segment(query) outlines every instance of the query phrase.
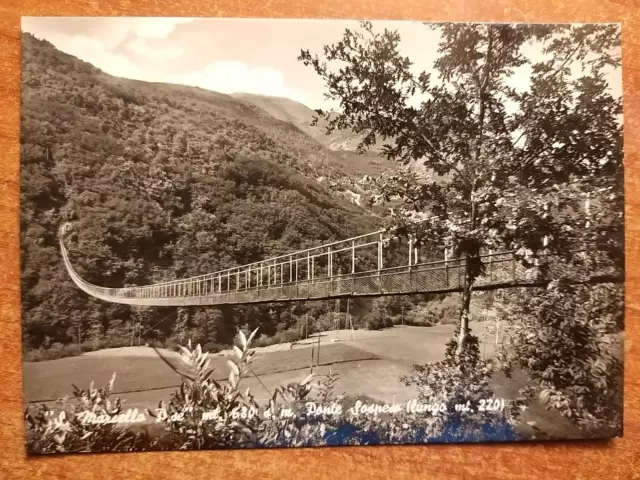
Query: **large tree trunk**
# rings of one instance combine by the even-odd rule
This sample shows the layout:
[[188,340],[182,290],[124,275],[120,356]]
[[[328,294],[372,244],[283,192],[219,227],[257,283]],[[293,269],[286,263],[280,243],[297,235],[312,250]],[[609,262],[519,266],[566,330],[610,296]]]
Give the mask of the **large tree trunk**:
[[[478,86],[479,110],[478,115],[479,131],[476,143],[474,159],[477,166],[481,160],[481,153],[483,140],[486,109],[486,91],[489,80],[493,51],[493,30],[491,24],[487,28],[487,37],[488,37],[486,58],[482,76],[478,81]],[[475,276],[469,256],[469,251],[465,256],[465,266],[464,285],[462,299],[462,305],[460,317],[460,328],[456,353],[459,358],[464,351],[469,333],[470,306],[473,284],[475,280]],[[472,231],[476,226],[477,208],[475,196],[478,177],[474,174],[474,179],[473,184],[470,190],[470,197],[471,213],[470,224]]]
[[[464,351],[469,333],[469,323],[471,315],[470,310],[470,306],[473,286],[476,276],[468,250],[465,255],[465,261],[464,280],[462,296],[462,304],[459,323],[460,330],[458,336],[458,343],[455,356],[460,357]],[[472,198],[471,203],[471,217],[470,221],[472,230],[476,225],[476,205]],[[471,196],[473,196],[476,186],[475,180],[471,192]],[[474,249],[474,254],[478,253]]]
[[469,332],[469,321],[471,316],[470,311],[470,306],[472,291],[472,283],[470,263],[467,255],[467,260],[465,268],[464,287],[462,294],[462,305],[459,324],[460,328],[458,339],[458,344],[456,354],[458,357],[463,353]]

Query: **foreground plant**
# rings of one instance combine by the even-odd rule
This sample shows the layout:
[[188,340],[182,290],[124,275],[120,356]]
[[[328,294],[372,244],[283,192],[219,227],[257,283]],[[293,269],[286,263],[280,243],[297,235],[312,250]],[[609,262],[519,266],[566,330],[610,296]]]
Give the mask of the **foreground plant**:
[[257,415],[260,409],[249,389],[244,392],[240,390],[241,381],[247,374],[255,352],[248,347],[257,333],[257,328],[247,338],[243,332],[239,330],[237,343],[233,348],[233,355],[229,356],[227,361],[230,371],[226,382],[220,383],[213,378],[214,370],[210,368],[209,352],[203,352],[199,344],[193,349],[190,340],[187,347],[180,346],[181,358],[188,367],[188,372],[183,375],[181,386],[171,397],[169,402],[161,402],[155,411],[147,411],[151,416],[163,424],[177,444],[172,444],[170,448],[190,449],[214,448],[233,445],[238,446],[254,443],[259,420]]
[[148,439],[142,432],[134,432],[127,426],[129,418],[121,418],[122,403],[119,397],[112,402],[110,398],[116,376],[115,372],[105,388],[95,389],[93,381],[87,390],[74,386],[73,398],[65,397],[58,402],[57,407],[51,408],[44,404],[28,408],[25,412],[25,419],[27,423],[27,450],[31,453],[41,454],[116,451],[131,451],[141,449]]
[[[304,411],[305,402],[316,399],[310,397],[313,388],[310,375],[300,382],[293,382],[276,388],[265,405],[259,405],[249,388],[244,389],[242,383],[248,376],[256,352],[250,348],[257,332],[257,328],[247,337],[242,331],[238,332],[237,341],[233,348],[233,354],[228,357],[229,375],[225,382],[219,382],[214,379],[207,352],[203,352],[200,345],[181,347],[181,358],[188,367],[188,371],[184,373],[180,389],[174,393],[168,403],[161,402],[156,410],[147,412],[167,429],[168,436],[159,440],[163,448],[194,449],[252,446],[297,446],[322,444],[326,429],[323,418],[307,416]],[[318,399],[327,402],[332,398],[336,375],[329,375],[326,381],[318,383]]]
[[500,312],[502,318],[510,332],[499,353],[503,368],[509,376],[514,368],[523,369],[534,382],[519,391],[524,401],[530,403],[537,399],[548,409],[558,411],[583,431],[583,436],[608,436],[619,433],[622,427],[623,348],[621,335],[624,319],[624,288],[614,284],[575,286],[554,282],[547,289],[521,290],[510,293]]
[[478,338],[474,334],[467,337],[467,345],[461,357],[457,355],[458,343],[455,336],[447,343],[444,360],[422,365],[414,365],[413,374],[400,378],[407,386],[412,385],[417,387],[420,401],[440,407],[446,414],[437,416],[437,422],[431,424],[432,436],[447,441],[477,441],[491,437],[496,440],[507,440],[514,439],[514,430],[515,423],[512,410],[518,406],[511,401],[502,405],[501,400],[495,398],[490,382],[494,369],[492,362],[481,358]]

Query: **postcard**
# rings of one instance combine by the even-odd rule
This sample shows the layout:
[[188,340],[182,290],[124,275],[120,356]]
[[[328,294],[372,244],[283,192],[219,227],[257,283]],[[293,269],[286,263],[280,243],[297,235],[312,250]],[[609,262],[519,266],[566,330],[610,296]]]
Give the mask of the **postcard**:
[[620,437],[623,429],[624,256],[623,129],[620,24],[443,23],[302,19],[23,17],[22,22],[21,131],[21,274],[25,441],[28,454],[527,441]]

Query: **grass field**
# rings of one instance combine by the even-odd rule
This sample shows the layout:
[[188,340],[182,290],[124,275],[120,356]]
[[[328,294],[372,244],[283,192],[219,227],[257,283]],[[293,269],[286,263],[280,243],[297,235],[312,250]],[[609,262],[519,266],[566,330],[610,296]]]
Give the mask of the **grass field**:
[[[339,377],[335,393],[351,398],[358,397],[380,402],[405,402],[417,396],[416,388],[403,385],[398,378],[409,373],[413,364],[438,361],[444,357],[445,345],[453,333],[453,325],[441,325],[433,327],[397,327],[375,332],[357,330],[354,341],[344,332],[326,332],[320,335],[320,355],[317,363],[317,338],[295,345],[283,345],[256,349],[256,359],[252,366],[252,375],[243,381],[251,390],[259,401],[265,401],[277,386],[302,379],[308,375],[313,352],[314,375],[324,375],[330,371],[338,373]],[[180,382],[179,372],[186,371],[176,352],[140,347],[109,350],[56,360],[24,363],[25,402],[49,402],[72,392],[71,382],[84,389],[93,381],[98,388],[108,382],[113,372],[117,372],[114,393],[122,397],[125,408],[155,408],[160,400],[167,400]],[[537,426],[548,432],[566,435],[572,431],[571,427],[558,413],[545,411],[540,405],[534,405],[523,417],[523,432],[529,429],[526,422],[535,422]],[[510,380],[499,374],[492,379],[496,397],[515,398],[519,389],[527,381],[525,375],[517,374]],[[228,374],[226,356],[213,353],[210,358],[215,378],[224,379]],[[494,342],[489,336],[481,348],[486,358],[494,355]],[[481,334],[484,328],[482,324],[471,324],[474,333]]]
[[[440,360],[444,354],[444,345],[451,336],[453,328],[450,324],[433,327],[399,327],[378,331],[357,331],[354,340],[341,332],[326,332],[320,335],[319,363],[316,339],[300,342],[293,349],[288,343],[277,349],[270,347],[256,348],[256,356],[252,369],[254,374],[263,377],[305,369],[309,369],[311,363],[320,366],[333,366],[334,371],[339,369],[346,372],[363,363],[378,360],[377,376],[385,378],[399,371],[403,374],[408,372],[413,364]],[[34,402],[54,400],[72,392],[71,382],[82,388],[94,381],[96,387],[106,384],[113,373],[117,374],[114,392],[119,394],[146,391],[161,390],[178,386],[180,382],[179,372],[185,372],[184,365],[176,353],[165,350],[157,350],[147,347],[125,347],[54,360],[24,363],[25,398],[27,402]],[[212,354],[210,359],[215,379],[225,379],[229,372],[224,354]],[[374,397],[378,389],[372,386],[371,393]],[[358,379],[351,379],[357,388]]]
[[[115,349],[113,354],[98,355],[92,354],[47,361],[24,363],[25,398],[27,402],[35,402],[52,401],[72,392],[72,383],[81,388],[86,388],[93,380],[96,387],[101,387],[108,382],[112,374],[116,371],[115,394],[125,394],[168,389],[177,387],[180,382],[180,373],[188,373],[180,357],[173,352],[159,351],[161,357],[150,348],[143,354],[131,354],[125,349]],[[322,345],[319,356],[311,345],[296,349],[275,351],[262,353],[258,350],[252,367],[252,373],[261,377],[300,370],[304,370],[303,377],[307,375],[311,364],[321,366],[359,362],[378,359],[375,354],[340,343]],[[226,357],[221,355],[211,355],[210,364],[214,371],[214,378],[220,380],[227,379],[229,372]]]

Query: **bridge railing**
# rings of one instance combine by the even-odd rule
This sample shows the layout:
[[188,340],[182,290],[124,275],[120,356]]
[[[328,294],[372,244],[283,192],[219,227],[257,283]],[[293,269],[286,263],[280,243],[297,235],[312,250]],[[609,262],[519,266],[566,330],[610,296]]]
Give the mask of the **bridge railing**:
[[[446,258],[434,261],[424,261],[425,257],[410,242],[399,243],[396,238],[384,236],[382,231],[377,232],[252,263],[199,276],[142,286],[110,288],[93,285],[81,278],[73,268],[60,235],[60,245],[65,264],[74,282],[86,292],[103,300],[142,305],[206,305],[329,298],[339,296],[361,296],[449,291],[464,287],[464,259]],[[541,268],[525,268],[512,251],[482,254],[485,273],[474,282],[477,287],[530,280],[544,270],[557,277],[563,275],[568,266],[557,258],[543,256],[537,259]],[[582,263],[592,261],[594,252],[589,252]],[[574,276],[585,273],[589,268],[583,268],[584,272],[574,272]],[[402,246],[394,251],[393,242]],[[396,264],[388,264],[391,256]],[[575,256],[584,255],[576,251]]]

